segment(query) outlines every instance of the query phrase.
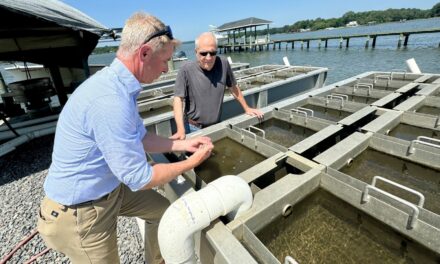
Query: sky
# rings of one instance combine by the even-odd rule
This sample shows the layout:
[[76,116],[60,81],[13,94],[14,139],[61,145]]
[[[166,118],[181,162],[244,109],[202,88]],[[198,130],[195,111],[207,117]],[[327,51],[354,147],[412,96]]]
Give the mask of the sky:
[[174,36],[182,41],[194,40],[199,34],[210,29],[209,25],[219,26],[226,23],[250,17],[255,17],[272,21],[270,27],[279,27],[292,24],[300,20],[323,18],[337,18],[349,11],[359,12],[377,10],[385,10],[389,8],[407,8],[430,9],[440,0],[310,0],[227,0],[215,1],[189,0],[185,1],[179,0],[156,0],[152,1],[130,0],[62,0],[63,2],[76,8],[108,27],[115,28],[123,27],[125,20],[137,11],[144,11],[157,17],[165,23],[171,26]]

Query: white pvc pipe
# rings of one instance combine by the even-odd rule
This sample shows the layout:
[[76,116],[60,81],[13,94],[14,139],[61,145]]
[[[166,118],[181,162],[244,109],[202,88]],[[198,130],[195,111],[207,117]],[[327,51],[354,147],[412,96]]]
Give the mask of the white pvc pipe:
[[41,137],[47,135],[52,134],[56,131],[56,126],[52,126],[54,127],[51,127],[31,132],[20,136],[1,145],[0,146],[0,157],[14,150],[18,146],[27,142],[35,138]]
[[407,66],[411,73],[420,74],[421,74],[421,71],[418,66],[414,58],[411,58],[406,61]]
[[228,56],[227,59],[230,65],[231,64],[233,63],[231,58],[232,57]]
[[167,264],[196,263],[194,243],[194,234],[206,227],[215,219],[221,216],[227,215],[228,219],[232,219],[241,213],[249,209],[252,204],[252,194],[249,185],[242,178],[235,176],[223,176],[208,184],[206,187],[199,191],[190,193],[178,199],[167,209],[162,218],[159,225],[158,234],[159,244],[162,256]]
[[291,66],[291,65],[287,57],[285,57],[287,56],[283,57],[283,61],[285,66]]

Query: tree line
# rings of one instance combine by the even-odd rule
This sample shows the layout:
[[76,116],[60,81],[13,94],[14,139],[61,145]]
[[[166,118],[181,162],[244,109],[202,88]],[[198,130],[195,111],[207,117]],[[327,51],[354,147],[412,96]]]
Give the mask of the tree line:
[[[341,18],[333,18],[327,19],[319,18],[308,20],[304,20],[298,21],[291,25],[286,25],[282,27],[269,29],[269,34],[285,33],[298,32],[302,29],[318,30],[328,28],[333,28],[342,27],[352,21],[356,21],[360,25],[366,25],[371,24],[393,22],[405,20],[420,19],[424,18],[439,17],[440,15],[440,1],[430,9],[424,10],[413,8],[389,9],[382,11],[352,12],[354,11],[346,12]],[[97,48],[92,52],[95,54],[116,52],[118,46],[106,46]],[[267,34],[267,29],[262,30],[257,30],[257,34],[262,35]],[[243,35],[245,33],[241,32],[235,35],[238,37]]]
[[[332,18],[326,19],[320,18],[298,21],[291,25],[286,25],[282,27],[269,29],[269,34],[283,33],[298,32],[302,29],[318,30],[328,28],[334,28],[346,26],[346,24],[352,21],[356,21],[360,25],[367,25],[371,24],[393,22],[407,20],[428,18],[440,16],[440,1],[430,9],[424,10],[413,8],[391,9],[380,11],[357,12],[349,11],[339,18]],[[267,34],[267,29],[256,31],[260,34]]]

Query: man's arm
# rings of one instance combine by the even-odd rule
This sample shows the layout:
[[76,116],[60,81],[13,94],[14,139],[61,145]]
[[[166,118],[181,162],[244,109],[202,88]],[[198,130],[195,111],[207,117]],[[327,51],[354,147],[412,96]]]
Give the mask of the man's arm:
[[183,118],[183,99],[182,97],[174,96],[173,104],[173,108],[174,116],[177,128],[177,132],[169,138],[174,139],[185,139],[184,116]]
[[157,152],[174,151],[185,151],[194,152],[189,158],[183,161],[164,164],[154,164],[152,167],[152,171],[151,180],[141,189],[149,189],[155,186],[165,184],[184,172],[197,166],[209,157],[214,146],[209,137],[201,137],[185,140],[173,140],[161,137],[151,133],[146,135],[142,141],[145,150]]
[[245,113],[249,115],[259,117],[257,118],[262,119],[264,116],[263,111],[262,113],[259,109],[251,108],[250,108],[245,100],[240,88],[239,87],[238,85],[234,85],[230,88],[231,90],[231,92],[235,99],[239,102],[243,109]]
[[163,164],[161,163],[153,165],[152,177],[149,183],[145,185],[142,189],[149,189],[156,186],[165,184],[169,182],[179,175],[188,170],[192,169],[197,166],[210,156],[213,146],[212,144],[210,145],[201,145],[198,150],[191,155],[188,159],[178,162]]
[[161,153],[175,151],[185,151],[194,152],[202,145],[208,145],[212,144],[210,137],[197,137],[185,140],[173,140],[163,137],[157,135],[153,133],[147,133],[143,138],[142,142],[145,152],[156,153]]

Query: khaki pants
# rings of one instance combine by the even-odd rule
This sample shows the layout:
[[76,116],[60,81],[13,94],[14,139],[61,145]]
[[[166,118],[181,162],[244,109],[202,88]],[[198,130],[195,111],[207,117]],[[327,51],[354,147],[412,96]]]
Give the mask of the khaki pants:
[[117,224],[117,216],[139,217],[146,221],[145,245],[147,254],[145,263],[158,263],[162,262],[157,239],[157,229],[161,217],[169,205],[169,201],[158,193],[152,190],[133,192],[122,184],[106,197],[89,203],[77,206],[64,206],[46,197],[42,200],[37,228],[48,247],[52,248],[67,255],[74,264],[95,263],[119,263],[116,228]]

